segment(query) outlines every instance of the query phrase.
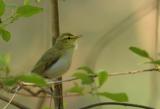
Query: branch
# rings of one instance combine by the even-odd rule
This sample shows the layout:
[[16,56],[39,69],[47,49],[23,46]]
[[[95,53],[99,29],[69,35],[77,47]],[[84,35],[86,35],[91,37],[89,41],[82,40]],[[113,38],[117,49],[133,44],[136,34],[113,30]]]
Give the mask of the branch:
[[[22,89],[29,93],[33,96],[36,97],[42,93],[43,94],[47,93],[44,91],[46,90],[41,89],[36,92],[33,92],[30,88],[24,87],[22,87]],[[43,95],[42,97],[44,97]],[[39,109],[39,108],[38,107],[38,109]]]
[[[12,105],[20,109],[29,109],[29,108],[20,103],[13,100],[12,99],[11,105]],[[9,102],[10,100],[10,99],[2,95],[0,95],[0,99],[6,102]]]
[[[137,74],[151,71],[160,71],[160,69],[154,68],[149,69],[139,70],[138,70],[126,72],[118,73],[110,73],[109,76],[112,76],[110,77],[115,76],[129,75]],[[73,77],[65,80],[59,81],[53,81],[47,83],[49,84],[56,84],[54,83],[58,84],[61,83],[74,81],[80,79],[78,78]],[[89,76],[93,77],[97,77],[97,75],[95,74]]]
[[15,97],[17,93],[20,88],[20,86],[17,86],[13,95],[9,101],[2,109],[7,109],[8,107],[11,103]]
[[[156,71],[160,72],[160,69],[156,68],[152,68],[148,69],[138,70],[126,72],[116,73],[111,73],[108,75],[112,77],[113,76],[120,76],[129,75],[138,74],[146,72],[152,72]],[[79,80],[79,78],[73,77],[68,79],[63,80],[59,80],[53,81],[48,82],[48,85],[57,84],[66,83],[64,82],[69,82],[77,80]],[[23,82],[22,84],[25,86],[35,86],[35,84],[31,83],[27,83]],[[95,74],[91,75],[90,76],[95,78],[96,77],[98,76]]]
[[[22,89],[28,92],[30,95],[26,95],[22,93],[18,93],[18,94],[26,96],[38,97],[42,98],[40,97],[45,97],[43,96],[39,96],[42,92],[42,94],[47,93],[49,95],[53,94],[49,91],[42,89],[41,89],[36,92],[33,91],[29,88],[24,86],[31,86],[36,87],[36,85],[32,83],[27,83],[23,82],[22,84],[21,82],[21,89]],[[118,73],[110,73],[109,76],[117,76],[130,75],[142,73],[152,71],[156,71],[160,72],[160,69],[155,68],[151,68],[149,69],[137,70],[133,71]],[[48,85],[57,84],[68,82],[74,81],[79,79],[77,78],[74,77],[60,81],[59,80],[57,81],[52,81],[48,82]],[[56,98],[59,97],[57,98],[62,98],[62,96],[65,97],[74,96],[78,96],[76,95],[63,95],[65,96],[61,95],[56,95],[58,96],[52,96]],[[98,76],[95,74],[89,76],[96,78]],[[3,89],[8,92],[14,93],[14,91],[10,91]]]
[[10,104],[11,104],[21,109],[29,109],[29,108],[13,100],[15,97],[20,88],[20,86],[18,86],[15,90],[15,91],[12,97],[11,98],[11,99],[8,98],[2,95],[0,95],[0,99],[7,102],[7,103],[3,108],[3,109],[7,109]]
[[[52,5],[53,9],[52,7],[53,17],[52,27],[53,25],[52,31],[54,36],[51,38],[53,38],[52,41],[52,46],[54,46],[56,40],[60,35],[59,19],[59,12],[58,1],[60,0],[51,0]],[[63,96],[63,87],[61,83],[57,84],[59,85],[55,84],[54,87],[54,92],[55,96]],[[63,104],[63,97],[61,98],[56,98],[54,99],[55,109],[64,109]],[[55,80],[59,81],[62,81],[62,77],[60,77]]]
[[115,102],[104,102],[100,103],[97,103],[86,106],[85,106],[79,109],[87,109],[99,106],[106,105],[106,106],[109,105],[117,105],[131,107],[135,107],[145,109],[155,109],[155,108],[142,105],[136,104],[127,103]]

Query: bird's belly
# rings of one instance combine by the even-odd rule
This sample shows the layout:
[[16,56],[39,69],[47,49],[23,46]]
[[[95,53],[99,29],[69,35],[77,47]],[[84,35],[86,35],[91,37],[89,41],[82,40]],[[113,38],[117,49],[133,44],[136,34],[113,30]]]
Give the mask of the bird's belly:
[[71,62],[72,54],[68,53],[66,54],[59,59],[55,64],[50,67],[52,68],[50,68],[45,72],[45,76],[47,76],[49,78],[55,78],[62,75],[63,73],[67,72],[68,68],[69,69]]

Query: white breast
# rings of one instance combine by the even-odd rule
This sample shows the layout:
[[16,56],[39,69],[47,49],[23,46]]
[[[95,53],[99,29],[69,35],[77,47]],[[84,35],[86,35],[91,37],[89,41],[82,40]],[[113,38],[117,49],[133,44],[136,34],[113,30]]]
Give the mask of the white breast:
[[45,76],[49,77],[50,78],[55,78],[62,75],[64,73],[69,69],[72,59],[72,57],[74,49],[71,49],[67,50],[64,54],[56,63],[51,66],[51,68],[50,68],[45,72]]

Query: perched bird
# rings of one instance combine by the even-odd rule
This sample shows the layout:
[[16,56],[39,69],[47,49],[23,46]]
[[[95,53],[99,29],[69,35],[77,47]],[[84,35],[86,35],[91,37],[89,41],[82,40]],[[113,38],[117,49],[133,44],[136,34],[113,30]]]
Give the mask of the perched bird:
[[62,76],[69,68],[72,60],[72,56],[76,45],[76,40],[81,37],[79,36],[77,36],[70,33],[64,33],[59,37],[58,37],[53,47],[47,50],[44,54],[35,65],[32,71],[32,72],[40,75],[47,78],[52,79]]

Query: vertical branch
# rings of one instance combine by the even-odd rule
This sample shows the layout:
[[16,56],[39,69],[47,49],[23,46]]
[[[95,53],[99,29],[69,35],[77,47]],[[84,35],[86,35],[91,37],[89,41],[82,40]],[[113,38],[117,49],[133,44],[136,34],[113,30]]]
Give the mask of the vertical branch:
[[46,99],[46,94],[41,95],[43,96],[43,97],[39,99],[36,109],[42,109]]
[[[154,58],[157,59],[158,57],[158,46],[159,40],[158,42],[159,37],[158,39],[159,35],[159,2],[160,4],[159,0],[156,0],[155,4],[156,2],[156,8],[155,23],[155,35],[154,44],[155,42],[154,47]],[[151,105],[155,106],[157,102],[158,92],[158,87],[157,83],[158,81],[159,75],[158,75],[155,73],[154,72],[151,76],[151,88],[152,86],[151,91],[151,96],[152,94],[151,101]],[[156,65],[155,67],[157,67]]]
[[[58,0],[51,0],[52,4],[52,10],[53,14],[52,12],[53,15],[52,22],[53,20],[52,24],[53,28],[52,26],[52,30],[53,34],[52,32],[53,36],[52,42],[53,46],[57,38],[60,34],[59,25],[59,19],[58,4]],[[56,109],[63,109],[63,96],[62,98],[63,94],[63,89],[62,84],[55,84],[54,87],[54,92],[55,96],[60,96],[62,97],[58,97],[54,98],[55,108]],[[60,77],[55,80],[60,81],[62,80],[62,77]]]
[[52,35],[53,33],[52,42],[53,46],[56,40],[60,34],[59,23],[59,15],[58,4],[58,0],[51,0],[52,6],[52,13],[53,11],[52,16],[53,14],[52,21],[53,21],[52,24]]

